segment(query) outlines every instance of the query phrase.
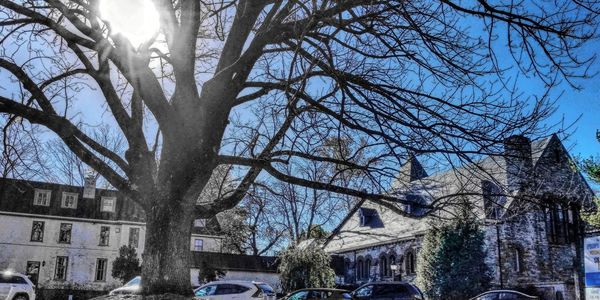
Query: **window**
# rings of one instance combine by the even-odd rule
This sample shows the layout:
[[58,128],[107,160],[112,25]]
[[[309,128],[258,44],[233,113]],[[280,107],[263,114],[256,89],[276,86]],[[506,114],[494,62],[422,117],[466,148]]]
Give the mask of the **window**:
[[26,274],[30,279],[34,285],[37,285],[39,276],[40,267],[41,265],[40,261],[27,261],[26,270],[25,276]]
[[96,268],[95,280],[98,281],[105,281],[106,279],[107,263],[107,259],[102,258],[98,258],[100,259],[97,259]]
[[380,269],[380,277],[383,278],[389,276],[388,268],[389,266],[387,260],[387,258],[383,255],[381,256],[380,257],[379,265]]
[[104,212],[113,212],[115,211],[116,197],[101,197],[101,211]]
[[370,278],[370,274],[372,262],[370,258],[368,258],[365,262],[365,268],[363,276],[363,278],[368,279]]
[[44,230],[44,222],[42,221],[33,221],[31,236],[31,241],[34,242],[43,242]]
[[502,194],[502,190],[494,183],[490,181],[484,180],[481,182],[482,190],[483,202],[486,218],[491,219],[496,219],[500,218],[501,214],[501,208],[505,201],[505,198]]
[[415,266],[416,268],[415,261],[415,256],[413,252],[411,251],[409,251],[406,255],[406,274],[415,274]]
[[35,189],[34,198],[34,205],[43,206],[49,206],[50,204],[51,192],[52,191],[48,190]]
[[363,277],[364,267],[364,263],[362,258],[360,258],[357,260],[356,269],[356,275],[357,279],[362,279]]
[[570,226],[569,221],[569,215],[573,213],[568,211],[570,210],[564,209],[560,204],[551,204],[546,210],[545,216],[546,224],[546,228],[548,237],[548,241],[553,244],[564,244],[570,242],[571,237],[569,233],[574,233],[573,228],[575,226]]
[[357,297],[369,297],[372,295],[373,289],[373,285],[369,285],[364,287],[363,287],[355,291],[354,294]]
[[513,270],[517,273],[521,273],[524,271],[523,264],[523,252],[519,247],[515,247],[513,250],[513,260],[514,258],[513,265]]
[[192,251],[203,251],[203,240],[201,239],[194,239],[194,250]]
[[99,245],[102,246],[109,246],[110,228],[109,226],[101,226],[100,231],[100,236]]
[[194,227],[205,227],[206,225],[206,219],[195,219],[194,222]]
[[55,279],[56,280],[66,280],[67,276],[68,262],[68,257],[64,256],[59,256],[56,258]]
[[59,243],[63,243],[70,244],[71,242],[72,224],[70,223],[61,223],[60,226],[59,237],[58,241]]
[[19,276],[13,275],[4,275],[0,276],[0,284],[27,284],[26,280],[23,278]]
[[139,245],[139,228],[130,228],[129,233],[129,246],[131,246],[137,248]]
[[249,288],[243,286],[232,284],[219,284],[216,291],[215,295],[223,295],[238,294],[243,293],[249,290]]
[[71,193],[63,192],[62,195],[62,199],[61,206],[62,208],[66,208],[75,209],[77,206],[78,194],[76,193]]
[[217,287],[216,285],[212,285],[196,290],[195,295],[195,296],[200,297],[211,296],[215,294]]

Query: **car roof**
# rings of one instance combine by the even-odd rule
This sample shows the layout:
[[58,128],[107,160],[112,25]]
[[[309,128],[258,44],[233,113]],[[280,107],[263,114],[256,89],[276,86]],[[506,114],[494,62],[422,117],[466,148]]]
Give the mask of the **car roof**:
[[300,289],[293,292],[292,293],[299,291],[325,291],[342,292],[349,292],[348,290],[332,288],[302,288],[304,289]]
[[514,290],[502,289],[500,290],[493,290],[487,291],[476,296],[477,297],[471,298],[473,299],[481,296],[484,295],[492,293],[498,293],[507,292],[514,293],[534,299],[538,299],[538,297],[536,296],[529,295],[519,291]]

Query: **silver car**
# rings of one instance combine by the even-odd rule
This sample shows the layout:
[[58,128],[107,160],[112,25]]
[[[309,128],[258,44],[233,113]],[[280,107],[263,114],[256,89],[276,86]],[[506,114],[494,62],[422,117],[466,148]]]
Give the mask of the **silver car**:
[[0,299],[13,300],[35,300],[35,289],[33,284],[26,275],[21,274],[10,271],[2,271],[0,274]]
[[128,282],[123,286],[113,290],[109,292],[109,295],[128,294],[141,294],[142,290],[141,283],[141,276],[137,276]]

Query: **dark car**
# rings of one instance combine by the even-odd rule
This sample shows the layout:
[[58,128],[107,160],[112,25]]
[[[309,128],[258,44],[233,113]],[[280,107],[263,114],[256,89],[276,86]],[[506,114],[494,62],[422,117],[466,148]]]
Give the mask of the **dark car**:
[[351,299],[349,291],[340,289],[324,288],[307,288],[303,289],[297,290],[286,295],[280,300],[306,300],[325,299],[338,300]]
[[391,299],[396,300],[420,300],[424,299],[422,292],[413,284],[402,282],[375,282],[371,283],[368,283],[361,286],[351,293],[352,299],[363,300],[389,300]]
[[512,290],[492,290],[494,291],[489,291],[481,294],[475,297],[469,300],[530,300],[539,299],[539,297],[525,294],[524,293]]

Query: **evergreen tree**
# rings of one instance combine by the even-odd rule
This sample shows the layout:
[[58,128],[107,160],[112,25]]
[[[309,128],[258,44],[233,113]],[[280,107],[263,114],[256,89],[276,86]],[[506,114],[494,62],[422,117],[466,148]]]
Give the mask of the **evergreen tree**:
[[320,247],[310,247],[303,249],[295,247],[291,247],[284,251],[280,256],[280,261],[279,270],[282,280],[283,290],[290,291],[303,288],[324,287],[333,287],[335,279],[335,274],[330,265],[331,259],[329,255]]
[[112,272],[111,271],[112,277],[120,279],[122,283],[125,283],[141,273],[141,266],[137,254],[135,247],[124,245],[119,250],[119,256],[113,261]]
[[417,284],[423,291],[429,299],[467,299],[476,295],[487,288],[492,278],[490,268],[485,264],[484,233],[480,229],[476,220],[471,214],[470,205],[461,209],[460,217],[449,223],[435,226],[425,235],[421,250],[419,254],[417,268]]

